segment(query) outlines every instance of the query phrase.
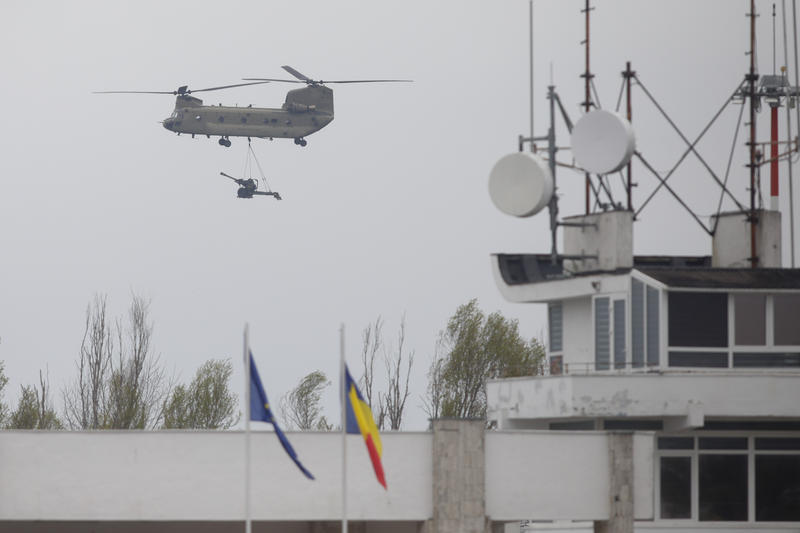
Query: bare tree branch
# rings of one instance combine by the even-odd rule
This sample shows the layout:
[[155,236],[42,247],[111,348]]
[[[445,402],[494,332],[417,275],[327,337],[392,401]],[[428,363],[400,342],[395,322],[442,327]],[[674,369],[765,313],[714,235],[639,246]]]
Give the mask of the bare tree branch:
[[164,402],[169,394],[171,387],[165,373],[159,362],[159,356],[152,354],[151,347],[153,325],[149,320],[149,302],[134,294],[129,311],[127,329],[118,320],[117,329],[119,349],[116,368],[112,363],[109,396],[109,426],[114,429],[146,429],[156,427],[162,419]]
[[76,364],[78,375],[75,381],[63,390],[64,408],[64,419],[70,429],[140,429],[156,427],[162,417],[164,401],[169,393],[171,385],[159,363],[159,357],[152,354],[151,345],[153,326],[149,319],[149,303],[134,294],[126,323],[118,319],[113,326],[107,316],[107,297],[98,295],[87,307],[84,333],[78,360]]
[[78,376],[75,382],[63,390],[64,408],[64,419],[70,429],[99,429],[106,426],[107,416],[108,376],[110,370],[113,347],[112,329],[107,320],[107,296],[96,295],[93,302],[87,305],[85,324],[85,329],[77,363]]
[[362,331],[362,363],[364,371],[361,381],[361,390],[365,397],[367,403],[372,409],[377,428],[381,430],[384,426],[386,415],[383,395],[379,392],[375,393],[374,370],[374,365],[376,357],[383,345],[382,336],[383,321],[379,314],[374,324],[370,324]]
[[388,392],[383,396],[382,411],[388,419],[390,430],[400,430],[406,401],[409,395],[409,380],[414,358],[414,350],[408,354],[407,365],[404,378],[402,372],[406,320],[403,314],[398,334],[398,347],[395,356],[387,351],[384,358],[388,382]]

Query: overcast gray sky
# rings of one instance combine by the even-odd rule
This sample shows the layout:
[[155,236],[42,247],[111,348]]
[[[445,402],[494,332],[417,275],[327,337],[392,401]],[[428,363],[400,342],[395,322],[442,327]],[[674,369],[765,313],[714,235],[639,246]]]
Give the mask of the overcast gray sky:
[[[336,381],[339,324],[346,324],[349,366],[358,367],[361,330],[379,315],[385,318],[384,340],[393,342],[402,314],[407,320],[407,348],[417,351],[406,429],[424,429],[427,421],[419,405],[436,337],[457,307],[475,297],[486,312],[498,310],[517,320],[525,337],[544,335],[545,317],[542,306],[510,304],[501,299],[490,273],[491,252],[548,252],[547,215],[522,220],[506,216],[493,207],[487,192],[488,173],[499,158],[516,150],[518,134],[529,133],[528,0],[406,0],[402,2],[343,0],[194,2],[10,1],[0,3],[0,46],[3,62],[0,180],[0,357],[11,380],[5,399],[15,404],[20,385],[37,381],[39,369],[48,369],[54,390],[73,378],[87,304],[98,294],[107,294],[112,315],[123,316],[134,292],[150,300],[156,349],[166,367],[185,382],[207,358],[234,358],[236,387],[240,391],[242,329],[249,322],[251,344],[269,395],[276,401],[304,375],[319,368]],[[693,139],[741,80],[748,66],[747,0],[595,0],[592,16],[592,67],[602,106],[614,109],[626,60],[688,136]],[[414,84],[335,85],[336,119],[301,148],[286,140],[252,142],[271,187],[285,198],[236,199],[235,186],[218,173],[242,175],[247,141],[236,137],[231,148],[222,148],[214,139],[178,137],[158,124],[173,111],[174,96],[90,94],[99,90],[172,90],[185,83],[194,88],[236,83],[243,77],[285,77],[284,63],[316,79],[411,78]],[[581,115],[583,56],[583,0],[535,0],[535,91],[537,136],[545,134],[546,84],[554,83],[574,121]],[[710,238],[663,192],[643,213],[635,228],[636,253],[709,254]],[[639,148],[659,170],[668,170],[682,151],[679,139],[635,89],[634,125]],[[197,95],[212,104],[279,107],[290,84],[271,84]],[[693,162],[675,176],[675,185],[705,217],[716,209],[716,189]],[[699,147],[722,175],[739,107],[732,108]],[[582,175],[559,170],[562,215],[579,214],[583,204]],[[771,3],[760,1],[758,60],[763,74],[772,70]],[[741,157],[735,161],[731,190],[745,201],[746,174]],[[656,183],[638,166],[635,198],[640,202]],[[339,417],[334,395],[326,395],[327,415]],[[567,147],[570,140],[560,125],[558,144]],[[759,128],[766,133],[768,116],[761,116]]]

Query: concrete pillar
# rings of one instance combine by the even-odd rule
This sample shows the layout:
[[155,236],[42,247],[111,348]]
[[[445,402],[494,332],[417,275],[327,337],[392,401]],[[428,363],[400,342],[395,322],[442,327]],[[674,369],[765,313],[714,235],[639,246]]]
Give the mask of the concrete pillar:
[[485,467],[484,442],[485,420],[453,419],[439,419],[433,421],[433,519],[429,526],[430,533],[485,533],[487,529],[487,520],[485,514]]
[[609,489],[610,500],[609,504],[610,516],[609,521],[597,521],[594,525],[594,533],[633,533],[634,522],[633,517],[633,472],[634,468],[633,461],[633,432],[613,432],[608,434],[609,451],[610,485]]

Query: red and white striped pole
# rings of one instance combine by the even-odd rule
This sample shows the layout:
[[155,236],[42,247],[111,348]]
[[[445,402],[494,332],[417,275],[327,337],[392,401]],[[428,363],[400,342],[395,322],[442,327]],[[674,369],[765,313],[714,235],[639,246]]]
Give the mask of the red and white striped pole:
[[774,211],[779,211],[779,174],[778,125],[778,105],[771,105],[771,126],[770,149],[770,181],[771,185],[770,190],[770,209]]

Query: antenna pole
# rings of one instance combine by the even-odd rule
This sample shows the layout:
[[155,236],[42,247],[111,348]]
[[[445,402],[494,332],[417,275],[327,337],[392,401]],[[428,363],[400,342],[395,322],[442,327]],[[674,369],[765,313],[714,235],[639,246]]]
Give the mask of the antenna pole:
[[[774,103],[770,103],[771,118],[770,155],[770,209],[777,211],[780,209],[779,202],[779,172],[778,127],[778,108],[780,105],[780,97]],[[776,75],[776,4],[772,3],[773,56],[773,76]]]
[[[632,123],[632,111],[631,88],[631,78],[636,75],[631,69],[631,61],[626,61],[626,70],[622,73],[626,81],[626,98],[627,120]],[[632,165],[630,160],[627,165],[627,181],[626,185],[627,193],[627,208],[629,211],[633,211],[632,202]]]
[[[529,39],[530,61],[530,137],[534,138],[534,53],[533,30],[533,0],[529,0]],[[534,152],[534,146],[531,142],[531,151]]]
[[[790,224],[791,254],[792,252],[791,265],[793,269],[795,266],[795,247],[794,224],[794,206],[795,200],[793,191],[792,172],[792,157],[790,148],[790,156],[788,160],[789,170],[789,192]],[[792,24],[793,30],[795,78],[795,87],[800,86],[800,73],[798,70],[798,52],[797,29],[796,0],[792,0]],[[797,121],[798,129],[800,129],[800,106],[796,105]],[[789,119],[788,128],[788,135],[791,149],[791,126]],[[790,117],[789,108],[787,104],[787,117]]]
[[[791,268],[795,268],[795,253],[794,230],[794,202],[792,164],[792,139],[791,112],[789,102],[786,102],[787,138],[788,154],[787,161],[788,179],[789,213],[790,221],[789,225],[790,231],[790,249],[791,257],[790,264]],[[782,68],[782,74],[785,78],[788,85],[788,68],[789,62],[787,32],[786,27],[786,0],[782,0],[782,25],[783,33],[784,65]]]
[[776,70],[776,5],[774,2],[772,5],[772,19],[773,41],[773,70],[772,74],[776,75],[777,71]]
[[755,59],[755,0],[751,0],[750,25],[750,70],[746,78],[749,84],[750,122],[749,157],[750,179],[750,212],[749,216],[751,245],[751,255],[750,260],[752,268],[756,268],[758,264],[756,236],[757,236],[756,227],[758,223],[758,217],[756,211],[756,185],[757,169],[756,126],[756,82],[759,76],[756,72]]
[[550,126],[548,132],[548,158],[549,168],[553,182],[553,194],[549,202],[549,206],[551,237],[551,264],[557,265],[557,232],[558,224],[557,220],[558,212],[558,202],[556,182],[556,155],[557,149],[555,135],[555,88],[552,84],[548,86],[548,92],[550,119]]
[[[585,45],[585,72],[582,76],[585,82],[585,98],[583,104],[585,112],[589,112],[592,106],[591,93],[591,80],[593,77],[590,70],[590,14],[591,8],[589,4],[590,0],[585,0],[585,8],[583,11],[585,14],[585,39],[583,44]],[[585,214],[590,214],[590,196],[591,188],[590,175],[587,171],[585,174]]]

